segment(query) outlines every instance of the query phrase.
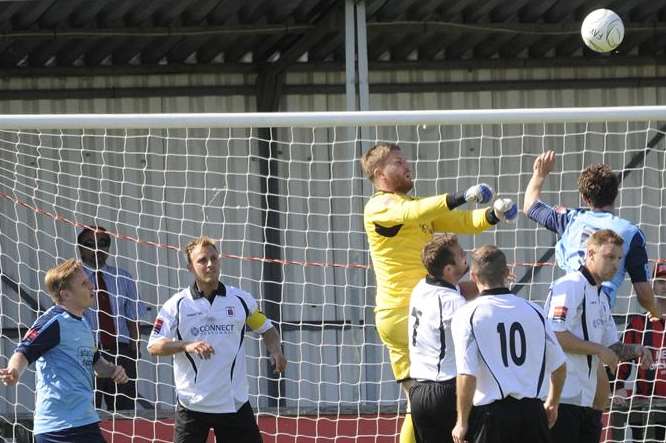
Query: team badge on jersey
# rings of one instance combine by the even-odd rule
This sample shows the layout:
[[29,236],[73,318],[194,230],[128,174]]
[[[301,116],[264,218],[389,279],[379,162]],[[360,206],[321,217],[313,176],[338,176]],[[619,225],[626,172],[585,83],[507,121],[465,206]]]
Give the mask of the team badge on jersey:
[[234,307],[232,306],[227,306],[226,308],[227,316],[230,317],[234,317],[235,312],[234,311]]
[[552,320],[555,321],[559,321],[564,322],[566,319],[568,308],[565,306],[556,306],[553,312],[553,316]]
[[159,334],[161,330],[163,324],[163,320],[162,319],[158,317],[154,322],[153,331],[154,334]]
[[23,340],[32,343],[39,334],[38,330],[34,328],[30,328],[26,333],[23,338]]

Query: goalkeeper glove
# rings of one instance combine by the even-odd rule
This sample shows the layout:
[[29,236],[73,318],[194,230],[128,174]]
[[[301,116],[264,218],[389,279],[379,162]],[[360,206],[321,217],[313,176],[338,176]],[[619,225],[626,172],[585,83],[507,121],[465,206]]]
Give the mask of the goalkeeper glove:
[[488,203],[492,199],[493,195],[493,190],[488,184],[482,183],[471,187],[465,192],[464,196],[466,203],[473,202],[483,204]]
[[516,204],[511,199],[507,198],[498,198],[493,205],[493,209],[495,214],[497,218],[503,221],[511,223],[517,219],[518,213],[518,208]]

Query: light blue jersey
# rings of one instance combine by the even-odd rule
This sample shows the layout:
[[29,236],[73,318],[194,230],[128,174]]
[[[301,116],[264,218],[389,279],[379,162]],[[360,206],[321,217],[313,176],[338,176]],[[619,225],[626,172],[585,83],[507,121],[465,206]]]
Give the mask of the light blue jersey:
[[617,272],[611,280],[603,283],[604,291],[608,294],[610,301],[610,306],[614,307],[616,299],[616,292],[623,282],[627,271],[633,283],[648,281],[649,277],[648,260],[645,237],[636,225],[607,211],[595,211],[586,209],[553,208],[538,200],[533,204],[528,213],[528,217],[560,236],[556,246],[556,258],[558,266],[568,273],[577,271],[584,262],[587,239],[596,231],[610,229],[623,238],[623,256]]
[[54,306],[37,319],[18,346],[17,351],[24,354],[29,363],[36,361],[36,399],[33,434],[39,434],[57,431],[86,425],[100,421],[94,406],[94,377],[93,366],[99,357],[91,329],[86,320],[69,313],[62,306]]

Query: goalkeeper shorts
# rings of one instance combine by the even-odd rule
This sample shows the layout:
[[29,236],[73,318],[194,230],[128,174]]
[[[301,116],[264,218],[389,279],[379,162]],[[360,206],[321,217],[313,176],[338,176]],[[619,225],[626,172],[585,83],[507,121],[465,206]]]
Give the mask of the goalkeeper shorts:
[[410,378],[409,357],[408,332],[408,320],[409,306],[388,309],[383,309],[375,312],[375,317],[376,327],[380,338],[389,351],[390,362],[396,381],[400,382]]

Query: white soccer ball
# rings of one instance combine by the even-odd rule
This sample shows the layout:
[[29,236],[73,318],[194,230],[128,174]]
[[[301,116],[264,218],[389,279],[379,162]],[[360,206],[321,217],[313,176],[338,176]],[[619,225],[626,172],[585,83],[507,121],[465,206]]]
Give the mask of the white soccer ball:
[[581,28],[581,36],[586,46],[597,52],[604,53],[612,51],[619,46],[623,39],[624,35],[624,26],[620,17],[613,11],[606,9],[597,9],[588,14],[583,21]]

